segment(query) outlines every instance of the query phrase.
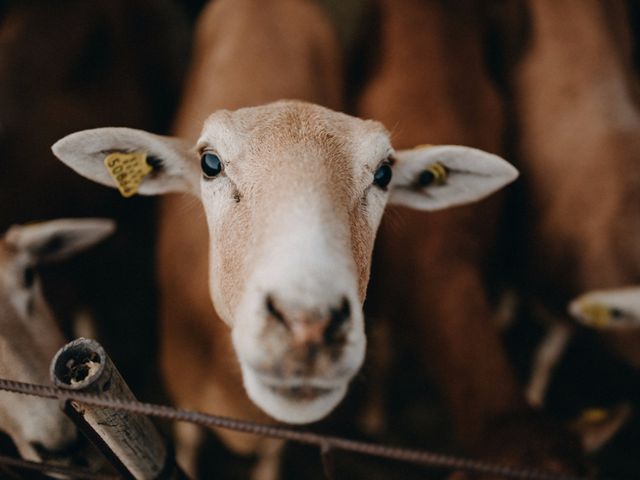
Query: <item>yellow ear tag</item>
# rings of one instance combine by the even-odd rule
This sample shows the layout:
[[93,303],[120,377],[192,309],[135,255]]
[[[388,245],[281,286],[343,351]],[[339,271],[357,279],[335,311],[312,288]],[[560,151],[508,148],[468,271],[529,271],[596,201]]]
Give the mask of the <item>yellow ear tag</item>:
[[610,310],[606,306],[596,303],[584,302],[580,307],[581,313],[590,326],[597,328],[605,328],[609,325],[611,318]]
[[107,156],[104,160],[104,164],[110,175],[115,181],[122,196],[126,198],[130,197],[136,194],[141,183],[146,175],[154,169],[146,162],[147,152],[135,152],[131,153],[121,152],[115,152]]
[[448,171],[446,167],[440,163],[435,163],[427,166],[425,170],[430,172],[434,175],[436,184],[444,184],[446,180],[448,175]]
[[589,408],[581,412],[579,419],[580,423],[593,424],[600,423],[607,419],[610,413],[606,410],[601,408]]
[[427,166],[421,173],[418,178],[418,185],[423,188],[433,185],[445,185],[448,175],[448,169],[443,165],[437,162]]

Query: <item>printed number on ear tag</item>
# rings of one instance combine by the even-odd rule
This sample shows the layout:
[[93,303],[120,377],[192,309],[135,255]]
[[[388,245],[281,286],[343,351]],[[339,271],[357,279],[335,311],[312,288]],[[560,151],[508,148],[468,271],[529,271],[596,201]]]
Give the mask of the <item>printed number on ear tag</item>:
[[126,198],[130,197],[136,194],[141,183],[146,175],[154,169],[146,162],[147,152],[135,152],[131,153],[121,152],[117,152],[109,155],[104,160],[104,164],[110,175],[115,181],[122,196]]

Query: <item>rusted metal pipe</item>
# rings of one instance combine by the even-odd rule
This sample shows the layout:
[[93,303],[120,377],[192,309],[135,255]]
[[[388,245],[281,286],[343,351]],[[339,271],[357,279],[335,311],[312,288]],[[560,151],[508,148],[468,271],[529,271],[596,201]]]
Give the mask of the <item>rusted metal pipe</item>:
[[[72,400],[66,403],[76,412],[67,412],[77,424],[80,417],[95,433],[99,439],[89,433],[89,438],[121,472],[123,465],[131,477],[140,480],[154,480],[160,477],[167,478],[166,471],[168,455],[164,440],[149,418],[141,415],[114,409],[97,407]],[[134,401],[136,399],[102,346],[94,340],[80,338],[69,343],[59,350],[52,361],[50,372],[54,384],[61,389],[104,396],[116,399]],[[105,452],[105,444],[112,453]],[[113,454],[120,463],[113,461]],[[79,427],[86,434],[86,428]]]

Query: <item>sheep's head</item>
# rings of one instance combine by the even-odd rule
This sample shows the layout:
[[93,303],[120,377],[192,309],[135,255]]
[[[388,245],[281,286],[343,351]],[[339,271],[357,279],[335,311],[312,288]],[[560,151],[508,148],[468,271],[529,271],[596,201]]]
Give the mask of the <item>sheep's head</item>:
[[146,194],[187,191],[200,198],[206,214],[210,237],[210,294],[218,314],[231,327],[234,346],[242,369],[245,387],[252,400],[274,418],[296,424],[322,419],[344,396],[349,382],[361,366],[366,348],[362,310],[375,235],[385,208],[389,201],[415,208],[433,210],[475,201],[502,187],[517,177],[517,171],[500,157],[466,147],[452,146],[424,147],[407,151],[393,151],[387,130],[378,122],[366,121],[303,102],[283,101],[263,106],[213,113],[205,122],[196,146],[188,146],[176,139],[118,127],[92,130],[71,134],[54,145],[54,154],[81,174],[104,185],[116,185],[103,163],[111,152],[145,152],[151,171],[139,184],[139,193]]
[[[115,229],[112,221],[104,219],[61,219],[47,222],[12,226],[0,240],[0,377],[40,384],[49,384],[49,365],[57,350],[64,345],[64,338],[45,301],[36,268],[43,263],[61,260],[89,247],[109,235]],[[54,401],[33,397],[22,397],[2,392],[3,399],[0,405],[0,426],[9,434],[23,457],[32,460],[61,459],[68,454],[76,439],[75,427]]]

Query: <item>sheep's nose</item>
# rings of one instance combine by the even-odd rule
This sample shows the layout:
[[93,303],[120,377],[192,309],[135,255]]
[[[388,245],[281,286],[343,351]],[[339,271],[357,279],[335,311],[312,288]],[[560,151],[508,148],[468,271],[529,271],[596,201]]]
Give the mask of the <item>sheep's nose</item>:
[[285,308],[284,304],[279,303],[275,295],[266,295],[266,308],[270,318],[284,326],[290,333],[293,343],[300,346],[309,345],[331,345],[342,340],[351,316],[351,304],[345,295],[333,306],[323,309],[317,308],[310,310],[298,308]]
[[78,447],[79,441],[79,436],[74,436],[73,438],[69,439],[63,443],[55,446],[56,447],[47,447],[42,443],[35,441],[30,443],[31,447],[35,450],[38,455],[43,461],[50,460],[57,460],[70,458]]

